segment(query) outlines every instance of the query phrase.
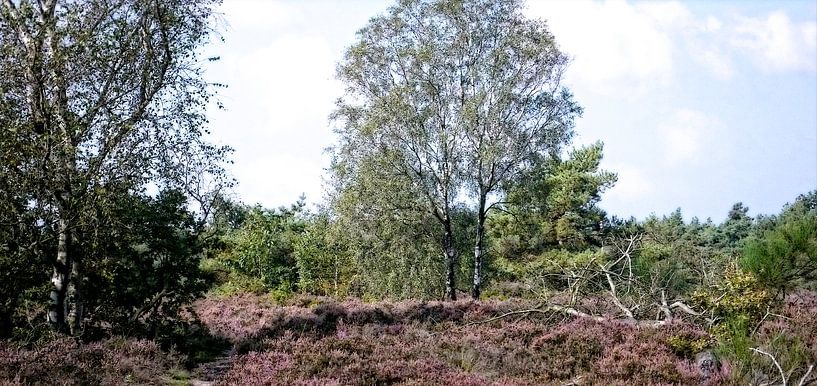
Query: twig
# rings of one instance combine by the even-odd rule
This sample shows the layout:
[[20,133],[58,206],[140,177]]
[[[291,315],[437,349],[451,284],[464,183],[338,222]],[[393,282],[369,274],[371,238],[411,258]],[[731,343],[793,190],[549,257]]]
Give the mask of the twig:
[[787,379],[785,374],[781,366],[773,355],[767,352],[760,350],[756,348],[750,348],[750,350],[760,354],[762,354],[768,357],[772,360],[774,364],[777,368],[779,372],[782,379],[782,384],[785,386],[787,385]]
[[704,313],[694,311],[691,307],[680,301],[676,301],[669,306],[670,309],[678,308],[685,312],[685,313],[696,316],[700,316]]
[[773,316],[778,317],[784,319],[792,319],[783,315],[777,314],[770,312],[770,306],[767,306],[766,312],[754,329],[753,329],[751,334],[755,334],[759,329],[764,322],[769,316]]
[[537,308],[541,306],[538,306],[534,308],[522,310],[513,311],[505,313],[495,317],[480,321],[475,321],[467,323],[465,326],[475,325],[488,323],[502,319],[510,316],[534,313],[546,313],[548,311]]
[[814,365],[810,365],[807,370],[804,376],[803,376],[798,384],[798,386],[802,386],[806,385],[806,382],[808,378],[814,367]]

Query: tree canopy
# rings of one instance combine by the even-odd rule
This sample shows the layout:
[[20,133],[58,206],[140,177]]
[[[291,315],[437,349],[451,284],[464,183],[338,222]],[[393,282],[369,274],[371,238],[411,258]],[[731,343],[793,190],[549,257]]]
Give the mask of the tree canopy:
[[[198,48],[206,42],[211,31],[210,20],[215,1],[72,1],[68,0],[10,1],[0,3],[0,126],[2,131],[3,179],[8,183],[1,188],[9,198],[36,210],[35,221],[42,232],[56,239],[56,250],[51,252],[53,265],[50,322],[58,329],[81,333],[84,316],[81,291],[84,273],[82,254],[79,248],[83,235],[90,231],[83,217],[90,213],[106,214],[111,192],[138,192],[151,182],[161,187],[175,187],[201,198],[202,187],[224,179],[220,164],[229,149],[210,145],[204,140],[207,120],[204,113],[211,94],[209,83],[203,80]],[[31,247],[45,248],[41,243]]]
[[[354,182],[377,174],[390,179],[401,179],[420,199],[405,203],[428,213],[440,224],[440,249],[446,260],[446,294],[449,299],[456,297],[454,273],[457,256],[452,225],[452,209],[464,194],[471,197],[477,212],[472,296],[479,297],[481,284],[485,218],[490,207],[491,194],[497,193],[503,183],[530,165],[538,157],[555,154],[571,139],[574,119],[581,111],[560,81],[568,61],[542,22],[522,16],[520,1],[430,1],[402,0],[385,15],[373,19],[358,34],[358,42],[348,49],[338,71],[339,78],[347,85],[347,95],[339,101],[335,117],[339,122],[339,144],[335,150],[335,174],[341,190]],[[361,168],[376,159],[380,166],[374,170]]]

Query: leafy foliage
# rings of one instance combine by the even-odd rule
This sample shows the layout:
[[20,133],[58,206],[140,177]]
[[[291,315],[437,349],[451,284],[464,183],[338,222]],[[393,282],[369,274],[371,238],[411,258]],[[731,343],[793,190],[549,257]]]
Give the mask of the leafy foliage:
[[304,231],[305,225],[302,215],[304,210],[304,201],[299,201],[290,208],[280,208],[276,210],[268,210],[257,206],[249,210],[241,226],[231,237],[231,248],[222,258],[228,266],[247,276],[259,279],[267,289],[294,290],[298,280],[298,274],[294,252],[297,240]]
[[762,237],[752,238],[746,244],[741,264],[746,270],[753,272],[762,283],[772,289],[783,292],[799,287],[814,288],[817,283],[817,211],[813,210],[799,216],[789,215],[784,218],[772,229],[764,233]]
[[352,257],[347,244],[343,242],[343,231],[330,221],[327,215],[317,215],[309,220],[303,233],[295,245],[294,250],[299,276],[298,289],[306,293],[342,297],[359,291],[356,264]]
[[446,253],[440,245],[445,233],[438,225],[432,214],[422,210],[422,196],[408,180],[399,176],[380,173],[389,170],[381,166],[385,159],[375,158],[354,165],[342,163],[334,165],[336,189],[332,197],[331,209],[333,226],[327,229],[336,229],[342,232],[337,240],[345,244],[345,248],[360,274],[359,285],[364,296],[378,298],[386,297],[397,298],[417,297],[422,298],[436,298],[445,293],[446,263]]
[[[361,190],[376,196],[390,198],[399,211],[420,213],[440,236],[433,238],[445,259],[445,294],[450,299],[456,299],[456,268],[458,255],[452,223],[453,213],[462,193],[469,193],[475,200],[475,214],[472,296],[478,299],[482,285],[485,239],[485,223],[489,209],[488,197],[501,190],[501,185],[518,175],[533,158],[556,153],[572,136],[574,120],[582,111],[560,82],[567,60],[543,22],[524,18],[521,1],[417,1],[400,1],[384,15],[373,18],[358,34],[358,41],[348,49],[338,68],[338,76],[347,85],[347,95],[339,100],[334,117],[340,124],[333,168],[337,191],[341,193],[377,180],[376,189]],[[344,197],[366,204],[378,198],[355,194]],[[403,192],[412,192],[411,198],[399,200],[400,194],[391,188],[400,183]],[[383,218],[407,216],[389,214]]]
[[127,334],[161,338],[183,323],[179,315],[184,306],[203,294],[209,286],[209,280],[199,268],[201,248],[194,215],[187,208],[187,199],[180,191],[162,191],[156,198],[140,195],[112,196],[108,215],[87,220],[93,232],[81,238],[88,241],[76,246],[87,258],[88,275],[82,285],[88,292],[84,301],[94,311],[87,313],[90,320],[89,330],[97,330],[108,324],[112,330],[104,333]]
[[[206,131],[205,111],[211,96],[210,86],[203,78],[198,48],[208,41],[212,11],[217,1],[183,2],[139,1],[103,2],[53,1],[37,2],[26,0],[0,3],[0,122],[4,130],[0,153],[9,164],[0,169],[3,175],[2,196],[15,205],[25,205],[26,216],[53,245],[35,243],[30,246],[51,253],[52,276],[48,319],[53,328],[79,335],[83,332],[84,311],[93,310],[83,304],[82,284],[98,272],[85,272],[83,249],[93,242],[85,237],[97,231],[86,228],[89,214],[111,213],[111,190],[119,195],[138,192],[149,184],[180,189],[204,207],[209,196],[208,187],[230,185],[221,164],[231,149],[210,144],[204,138]],[[10,229],[28,226],[11,222]]]
[[534,164],[533,168],[509,186],[504,213],[492,216],[489,221],[489,231],[492,236],[496,253],[507,258],[513,259],[526,254],[540,254],[544,249],[555,247],[572,250],[579,250],[592,246],[602,246],[607,218],[605,212],[597,206],[603,192],[615,184],[616,174],[599,169],[603,147],[600,142],[590,146],[573,150],[564,160],[557,156],[549,156]]

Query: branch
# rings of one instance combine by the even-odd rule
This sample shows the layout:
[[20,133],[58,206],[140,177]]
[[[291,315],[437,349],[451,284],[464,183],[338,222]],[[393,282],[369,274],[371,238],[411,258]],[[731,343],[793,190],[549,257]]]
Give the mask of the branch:
[[170,293],[164,288],[163,290],[156,294],[139,308],[129,319],[129,322],[132,323],[139,319],[148,309],[153,308],[155,304],[161,301],[165,296]]
[[787,381],[786,376],[781,366],[773,355],[767,352],[760,350],[756,348],[750,348],[750,350],[757,353],[762,354],[768,357],[772,360],[774,364],[777,368],[779,372],[782,379],[782,383],[784,386],[787,385]]
[[533,308],[508,312],[495,317],[490,318],[485,320],[470,322],[465,325],[466,326],[476,325],[488,323],[506,318],[507,317],[515,315],[527,314],[536,313],[544,313],[547,311],[539,308],[543,305],[540,302],[540,304],[533,307]]
[[603,322],[608,321],[610,319],[599,316],[592,315],[573,309],[573,308],[556,305],[552,305],[547,308],[550,310],[560,312],[579,317],[588,318],[598,322]]
[[807,370],[804,376],[803,376],[798,384],[798,386],[801,386],[806,385],[807,378],[808,378],[814,367],[814,365],[810,365]]
[[665,320],[669,320],[673,317],[672,316],[670,308],[667,304],[666,298],[665,291],[663,288],[661,291],[661,305],[659,305],[660,310],[665,314]]
[[616,287],[609,272],[605,268],[604,273],[607,279],[610,289],[608,292],[611,296],[612,301],[618,308],[622,310],[627,317],[634,320],[634,316],[631,310],[625,306],[618,298],[616,291]]
[[[465,326],[476,325],[488,323],[503,319],[510,316],[519,315],[525,315],[534,313],[547,314],[552,312],[556,312],[578,317],[590,319],[599,322],[603,322],[614,321],[615,319],[589,314],[578,310],[574,308],[560,305],[549,305],[543,308],[541,304],[532,308],[507,312],[497,316],[484,320],[467,323]],[[647,326],[658,327],[666,324],[666,321],[660,320],[637,320],[633,318],[629,318],[622,321],[642,326]]]
[[786,316],[773,313],[770,310],[770,306],[767,306],[767,307],[766,311],[764,315],[753,330],[752,329],[752,334],[756,333],[769,316],[774,316],[779,317],[785,319],[791,319],[787,317]]
[[670,309],[678,308],[685,312],[685,313],[696,316],[700,316],[704,314],[703,313],[694,311],[691,307],[680,301],[676,301],[669,306]]

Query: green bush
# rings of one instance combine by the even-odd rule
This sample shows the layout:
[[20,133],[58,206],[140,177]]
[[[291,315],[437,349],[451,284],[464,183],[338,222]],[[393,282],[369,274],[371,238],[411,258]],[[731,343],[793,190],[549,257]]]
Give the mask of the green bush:
[[229,284],[225,288],[228,292],[234,290],[241,291],[241,285],[246,285],[246,291],[256,292],[260,282],[265,290],[280,292],[293,292],[297,289],[298,277],[298,269],[294,252],[295,246],[302,235],[306,225],[304,218],[304,201],[299,201],[290,208],[282,208],[271,210],[258,206],[248,209],[240,226],[224,235],[225,245],[215,258],[222,267],[226,268],[228,278],[221,284]]
[[765,232],[761,237],[750,239],[744,248],[741,265],[744,269],[754,274],[762,284],[780,293],[784,293],[795,288],[814,288],[817,277],[817,215],[816,211],[811,211],[802,216],[788,216],[781,221],[772,229]]
[[329,295],[337,297],[344,297],[350,294],[350,290],[354,286],[355,264],[345,242],[342,239],[342,233],[324,216],[317,216],[307,225],[302,236],[295,245],[294,252],[299,275],[298,287],[300,291],[318,295]]
[[751,273],[735,271],[726,272],[721,282],[712,288],[695,290],[691,296],[693,304],[701,308],[711,310],[712,314],[716,319],[716,325],[726,325],[732,323],[731,328],[735,327],[739,322],[747,325],[756,324],[763,316],[772,299],[770,294],[764,289],[755,276]]
[[193,214],[187,210],[187,200],[181,192],[174,190],[160,192],[156,198],[137,194],[112,195],[110,213],[89,213],[87,222],[94,227],[80,229],[83,242],[76,245],[77,251],[87,258],[83,261],[88,272],[82,283],[88,320],[85,333],[89,338],[100,337],[113,333],[162,339],[166,336],[171,340],[179,329],[186,328],[180,314],[185,306],[203,294],[211,283],[211,277],[200,269],[201,247]]

